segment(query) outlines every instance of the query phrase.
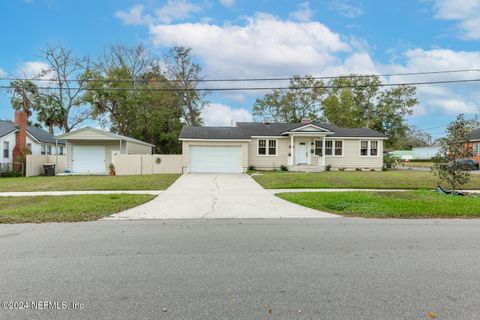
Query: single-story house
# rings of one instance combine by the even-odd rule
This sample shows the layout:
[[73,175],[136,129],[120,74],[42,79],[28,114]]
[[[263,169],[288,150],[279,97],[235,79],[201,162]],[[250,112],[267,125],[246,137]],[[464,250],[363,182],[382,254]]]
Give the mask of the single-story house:
[[73,173],[105,173],[109,172],[109,167],[114,158],[115,154],[153,154],[154,145],[132,138],[113,133],[90,127],[84,127],[84,128],[66,133],[57,137],[66,141],[66,171]]
[[471,147],[472,147],[473,151],[473,159],[479,161],[480,163],[480,128],[472,131],[471,131],[468,138],[469,142],[468,142]]
[[366,169],[382,170],[383,162],[383,142],[388,138],[381,133],[368,128],[341,128],[332,124],[309,123],[305,121],[301,123],[273,123],[239,122],[233,127],[183,127],[179,137],[182,142],[183,156],[183,171],[187,173],[202,172],[214,172],[239,173],[244,172],[251,166],[261,170],[279,169],[283,165],[291,171],[324,171],[328,165],[334,170],[343,169],[347,170]]
[[56,138],[55,136],[40,128],[28,125],[27,113],[20,111],[15,111],[15,117],[14,122],[7,120],[0,120],[0,145],[2,149],[2,153],[0,159],[0,164],[4,165],[16,162],[14,154],[14,149],[28,148],[32,155],[53,155],[58,153],[60,155],[64,154],[65,150],[65,142]]

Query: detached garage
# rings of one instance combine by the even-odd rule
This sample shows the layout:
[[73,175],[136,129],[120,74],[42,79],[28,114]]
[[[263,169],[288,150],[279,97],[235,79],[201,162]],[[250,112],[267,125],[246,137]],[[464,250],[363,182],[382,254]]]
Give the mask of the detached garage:
[[114,159],[115,154],[152,154],[154,145],[135,139],[90,127],[86,127],[60,136],[58,138],[66,141],[67,157],[66,170],[72,173],[87,174],[105,174],[109,172],[109,167],[112,162],[115,166]]

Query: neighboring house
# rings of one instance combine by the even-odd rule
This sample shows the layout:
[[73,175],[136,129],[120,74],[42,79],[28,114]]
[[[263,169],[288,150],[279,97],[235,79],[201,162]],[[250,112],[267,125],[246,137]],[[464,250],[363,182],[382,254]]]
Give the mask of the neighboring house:
[[184,127],[179,135],[182,142],[184,172],[224,172],[228,173],[245,172],[250,165],[261,170],[279,169],[282,165],[293,171],[323,171],[328,164],[333,169],[368,169],[381,170],[383,163],[383,143],[388,137],[374,130],[366,128],[350,129],[338,127],[332,124],[317,124],[305,122],[301,123],[264,123],[242,122],[237,123],[235,127]]
[[414,158],[414,154],[412,150],[394,150],[387,153],[393,156],[395,156],[401,159],[402,160],[413,160]]
[[87,127],[58,136],[58,138],[67,141],[66,152],[67,157],[66,170],[73,173],[107,173],[109,170],[109,166],[113,161],[115,154],[152,154],[154,145],[135,139],[90,127]]
[[431,147],[420,147],[412,148],[413,154],[413,159],[418,160],[429,160],[435,157],[441,149],[442,148],[437,146],[433,146]]
[[0,145],[2,152],[0,158],[0,164],[9,164],[15,162],[13,151],[16,146],[20,144],[29,149],[33,155],[39,155],[56,154],[57,150],[59,154],[63,154],[65,151],[65,142],[57,139],[51,134],[46,131],[27,124],[27,118],[26,114],[20,111],[15,111],[15,122],[4,120],[0,120]]
[[480,129],[477,129],[470,132],[468,140],[469,140],[468,144],[472,147],[473,151],[473,159],[474,159],[480,162]]

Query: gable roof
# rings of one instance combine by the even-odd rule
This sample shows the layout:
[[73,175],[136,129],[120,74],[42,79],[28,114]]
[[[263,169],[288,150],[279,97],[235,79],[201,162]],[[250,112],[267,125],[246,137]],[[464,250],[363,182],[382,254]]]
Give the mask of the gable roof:
[[[61,144],[65,144],[65,142],[61,140],[57,140],[55,136],[42,129],[33,126],[27,125],[26,129],[28,134],[36,140],[41,143],[47,143],[54,144],[56,143]],[[12,121],[4,120],[0,120],[0,138],[10,133],[18,131],[18,129]]]
[[468,139],[471,140],[480,140],[480,128],[478,129],[472,130],[468,136]]
[[[88,126],[86,126],[86,127],[63,134],[58,136],[58,138],[68,140],[69,136],[73,135],[89,130],[99,133],[106,136],[107,137],[114,140],[122,140],[140,144],[155,147],[155,145],[136,139],[129,137],[102,130]],[[80,139],[78,138],[73,138],[76,139]]]
[[[247,122],[238,122],[236,127],[184,127],[180,134],[180,139],[230,139],[247,140],[257,136],[284,136],[296,129],[299,129],[308,125],[301,123],[269,123]],[[311,124],[327,131],[318,130],[321,132],[327,132],[329,137],[362,137],[387,138],[384,134],[369,128],[341,128],[333,124],[321,124],[313,123]]]

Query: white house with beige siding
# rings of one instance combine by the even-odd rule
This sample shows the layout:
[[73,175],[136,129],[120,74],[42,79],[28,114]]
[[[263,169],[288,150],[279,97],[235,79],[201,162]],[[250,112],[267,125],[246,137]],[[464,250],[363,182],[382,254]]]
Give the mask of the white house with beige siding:
[[341,128],[331,124],[299,123],[268,123],[240,122],[234,127],[184,127],[180,135],[183,146],[183,172],[244,172],[250,167],[254,167],[259,170],[270,170],[285,167],[292,171],[324,171],[328,165],[334,170],[381,170],[383,163],[383,144],[386,136],[374,130],[367,128]]
[[109,167],[111,163],[115,165],[115,155],[120,154],[152,154],[154,145],[139,140],[124,136],[90,127],[86,127],[81,129],[64,134],[58,137],[66,142],[66,151],[67,161],[65,171],[73,173],[96,174],[104,174],[109,172]]

